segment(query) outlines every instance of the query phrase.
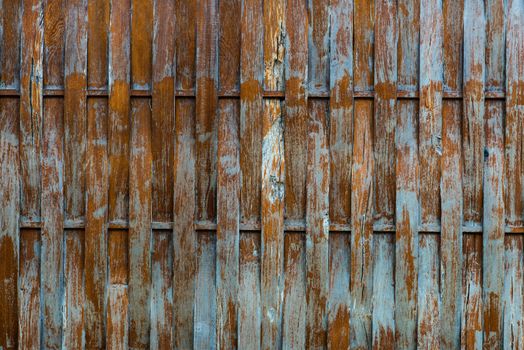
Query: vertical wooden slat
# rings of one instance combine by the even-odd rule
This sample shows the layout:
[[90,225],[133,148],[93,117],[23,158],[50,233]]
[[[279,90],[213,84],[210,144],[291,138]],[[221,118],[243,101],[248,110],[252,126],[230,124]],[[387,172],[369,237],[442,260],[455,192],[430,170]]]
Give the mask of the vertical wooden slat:
[[507,235],[505,245],[505,264],[504,283],[505,287],[504,296],[504,333],[503,335],[504,349],[524,349],[524,237],[516,235]]
[[425,73],[421,69],[422,55],[424,52],[422,48],[423,38],[422,38],[424,26],[428,27],[428,23],[423,21],[423,0],[399,0],[397,4],[398,12],[397,10],[398,21],[397,25],[398,41],[397,49],[398,75],[397,86],[398,90],[409,92],[416,92],[421,84]]
[[88,57],[87,61],[88,85],[90,89],[100,89],[107,88],[108,80],[108,63],[107,59],[108,53],[108,39],[110,11],[110,2],[106,0],[90,0],[88,3],[88,30],[87,53]]
[[302,234],[294,233],[289,233],[285,235],[284,262],[285,279],[284,284],[284,297],[282,321],[282,349],[304,349],[306,345],[306,322],[307,308],[306,291],[307,279],[306,275],[305,250],[304,238]]
[[108,257],[109,273],[108,284],[116,284],[127,285],[129,280],[129,265],[128,248],[129,244],[128,235],[128,231],[120,229],[118,230],[110,230],[108,237]]
[[330,88],[329,82],[330,74],[329,48],[330,20],[329,16],[330,0],[308,0],[308,24],[310,29],[308,32],[308,47],[309,45],[307,72],[308,74],[308,92],[314,94],[329,92]]
[[[44,5],[43,22],[44,27],[43,76],[43,86],[49,89],[62,89],[64,86],[64,61],[65,57],[64,53],[65,17],[66,0],[48,0],[40,2]],[[38,6],[33,7],[36,10]]]
[[173,213],[173,149],[175,104],[175,68],[174,64],[175,54],[175,23],[172,19],[174,12],[174,1],[156,0],[154,4],[153,66],[152,117],[151,133],[155,136],[152,138],[153,172],[152,192],[153,204],[153,221],[171,221]]
[[443,91],[449,91],[456,92],[460,90],[462,86],[463,75],[462,72],[463,52],[462,48],[464,28],[463,23],[464,0],[459,0],[455,1],[443,1],[443,64],[444,68]]
[[86,348],[103,348],[105,343],[105,310],[107,291],[107,245],[108,239],[107,226],[109,175],[108,152],[107,142],[108,138],[107,132],[108,128],[107,100],[102,98],[88,99],[87,114],[86,185],[86,221],[84,245],[85,249],[84,255],[85,259],[85,304],[84,308],[85,318],[85,340]]
[[129,201],[129,306],[129,348],[134,349],[145,349],[149,347],[150,317],[151,262],[151,232],[152,212],[151,193],[152,171],[151,137],[151,111],[149,101],[145,99],[133,99],[132,104],[132,115],[131,128],[129,186],[130,190]]
[[18,332],[18,348],[32,350],[40,350],[40,306],[41,302],[40,295],[40,244],[39,240],[40,234],[39,230],[34,229],[20,232],[20,280],[19,303],[18,307],[19,313]]
[[172,289],[173,285],[172,254],[170,231],[158,231],[153,235],[152,254],[152,276],[151,299],[151,338],[150,349],[173,349],[173,296]]
[[374,49],[375,35],[374,31],[375,25],[375,0],[354,0],[354,62],[354,83],[355,91],[368,91],[373,89],[374,79],[374,70],[375,64]]
[[[262,232],[261,255],[261,298],[262,320],[261,346],[262,350],[271,349],[281,349],[281,325],[283,284],[282,275],[283,271],[284,229],[284,183],[285,179],[284,164],[283,121],[280,101],[273,99],[266,99],[264,105],[264,110],[262,118],[262,157],[261,222]],[[280,91],[284,85],[283,77],[284,73],[283,65],[284,51],[284,0],[264,2],[264,39],[265,89],[271,91]]]
[[112,0],[110,8],[109,43],[109,126],[108,132],[109,152],[109,207],[108,216],[109,220],[127,220],[128,216],[129,180],[129,155],[130,99],[129,95],[130,89],[130,0],[117,1]]
[[186,92],[194,92],[196,73],[195,75],[196,37],[196,13],[197,1],[175,0],[175,32],[178,34],[175,36],[176,56],[176,88]]
[[460,347],[461,319],[462,260],[462,248],[463,244],[462,231],[462,180],[461,131],[460,127],[461,119],[461,107],[459,101],[445,101],[443,105],[442,118],[441,197],[441,297],[442,306],[440,311],[441,317],[441,346],[446,349],[454,349]]
[[18,338],[17,334],[18,312],[18,303],[24,300],[18,300],[19,272],[19,217],[20,213],[19,158],[19,147],[18,100],[10,98],[0,98],[0,232],[0,255],[1,259],[0,270],[0,307],[2,311],[0,317],[0,348],[11,349],[17,348]]
[[481,287],[482,261],[482,238],[478,235],[464,235],[463,258],[463,270],[462,313],[461,336],[461,349],[478,349],[482,348],[482,291]]
[[21,0],[2,2],[2,11],[0,14],[0,61],[1,65],[0,72],[0,88],[13,89],[17,89],[20,85],[20,50],[22,41],[20,37],[21,30],[20,21],[22,11]]
[[261,336],[260,334],[261,328],[260,299],[260,236],[258,232],[256,233],[242,233],[240,237],[240,258],[239,277],[238,300],[238,349],[259,349]]
[[503,0],[489,0],[485,2],[486,10],[486,83],[486,91],[504,91],[505,73],[505,6],[506,2]]
[[195,294],[196,250],[197,246],[194,222],[196,206],[195,197],[195,130],[194,122],[195,118],[195,106],[191,100],[177,99],[176,104],[175,132],[174,189],[174,202],[181,205],[174,205],[173,254],[173,266],[174,274],[173,285],[174,317],[174,331],[175,349],[181,349],[192,348],[193,332],[193,306]]
[[64,326],[62,344],[62,348],[77,349],[82,349],[84,342],[84,290],[83,286],[84,266],[84,245],[83,232],[79,230],[68,231],[65,236],[64,249],[65,247],[64,266],[64,299],[63,322]]
[[63,282],[64,278],[63,267],[64,230],[63,199],[63,136],[64,131],[63,118],[63,104],[61,99],[53,98],[47,100],[44,106],[41,157],[42,163],[41,184],[42,188],[41,203],[42,213],[41,242],[41,262],[42,310],[42,346],[46,349],[60,349],[62,345],[62,312]]
[[113,285],[108,288],[107,326],[107,350],[124,350],[128,349],[129,324],[128,315],[128,287],[124,285]]
[[241,0],[223,0],[218,2],[218,56],[219,64],[218,71],[219,87],[221,94],[237,94],[240,86],[240,71],[241,25],[238,24],[239,19],[238,17],[241,13]]
[[217,259],[216,263],[217,283],[217,348],[222,349],[237,348],[236,334],[237,314],[237,300],[239,252],[240,174],[239,155],[239,107],[236,100],[221,100],[219,104],[219,116],[220,120],[218,134],[219,143],[218,148],[218,170],[217,221]]
[[131,88],[139,90],[148,90],[151,88],[152,68],[152,55],[153,29],[154,25],[153,20],[153,4],[155,0],[132,0],[131,9],[131,59]]
[[504,275],[500,272],[504,270],[504,230],[505,226],[504,203],[504,178],[503,149],[504,145],[503,136],[503,123],[504,115],[502,102],[491,100],[487,107],[485,119],[486,144],[484,149],[483,210],[483,282],[484,320],[484,346],[491,349],[497,349],[502,348],[503,322],[503,307],[502,300],[504,288]]
[[396,211],[396,241],[395,270],[395,307],[396,347],[408,349],[415,349],[417,344],[417,298],[418,264],[418,236],[419,214],[418,185],[419,178],[417,136],[417,119],[418,115],[415,101],[403,100],[399,104],[397,123],[396,148],[397,146],[396,159],[397,186]]
[[372,349],[376,350],[389,349],[395,349],[395,273],[394,269],[395,259],[395,243],[393,235],[383,234],[376,235],[373,250],[373,307],[372,336],[373,340]]
[[351,242],[351,266],[350,283],[351,287],[350,322],[350,332],[351,347],[364,349],[370,347],[372,332],[371,324],[373,280],[373,215],[374,205],[373,200],[374,196],[373,181],[374,162],[373,153],[373,100],[358,100],[355,104],[354,144],[353,153],[351,200],[352,225]]

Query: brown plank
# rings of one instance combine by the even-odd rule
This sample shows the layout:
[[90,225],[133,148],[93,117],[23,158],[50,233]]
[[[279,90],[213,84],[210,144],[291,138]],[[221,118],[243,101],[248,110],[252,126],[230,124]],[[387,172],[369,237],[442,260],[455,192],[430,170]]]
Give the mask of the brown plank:
[[[44,4],[44,18],[43,22],[44,26],[44,43],[43,86],[52,89],[59,89],[64,87],[64,61],[65,57],[64,52],[65,24],[65,0],[49,0],[41,3]],[[32,8],[36,10],[39,6]]]
[[375,4],[375,0],[354,0],[354,32],[353,36],[354,40],[354,85],[355,91],[369,91],[374,89],[374,65],[375,59],[374,54]]
[[153,169],[152,196],[153,200],[153,221],[172,221],[173,209],[173,150],[175,102],[174,94],[175,84],[175,68],[174,64],[175,54],[175,43],[173,39],[175,35],[175,22],[171,20],[174,13],[174,1],[154,1],[154,23],[155,21],[153,40],[153,67],[152,118],[151,133],[156,136],[152,139]]
[[241,25],[238,25],[238,17],[241,12],[241,0],[223,0],[218,2],[218,59],[219,63],[218,72],[219,89],[222,94],[238,94],[240,86],[240,68],[241,32]]
[[327,303],[329,286],[329,177],[328,118],[327,102],[318,100],[310,101],[307,146],[307,196],[306,239],[307,293],[306,348],[315,349],[325,347],[327,340]]
[[129,197],[129,270],[129,348],[134,349],[144,349],[149,347],[150,317],[151,260],[151,242],[152,202],[151,193],[152,171],[151,132],[151,116],[150,101],[146,99],[133,99],[132,104],[129,185],[130,190]]
[[107,350],[124,350],[128,349],[129,324],[128,319],[128,287],[123,285],[113,285],[108,288],[107,326]]
[[167,231],[158,231],[153,234],[152,257],[152,276],[151,299],[151,338],[150,349],[173,349],[173,292],[172,294],[173,280],[171,238],[171,232]]
[[284,271],[285,276],[284,287],[284,297],[282,321],[282,348],[287,349],[304,349],[306,345],[307,302],[306,291],[307,287],[305,242],[303,234],[297,233],[292,233],[285,236],[284,260]]
[[[22,29],[21,37],[20,92],[20,166],[21,188],[21,203],[20,214],[23,219],[36,220],[40,217],[40,164],[41,128],[43,108],[42,84],[43,72],[43,16],[42,1],[27,1],[23,3]],[[51,2],[46,6],[52,6]]]
[[103,348],[105,343],[105,331],[104,327],[105,313],[107,272],[107,249],[108,235],[107,230],[109,174],[108,153],[108,124],[107,100],[102,98],[88,99],[87,112],[86,184],[86,218],[84,243],[85,247],[85,304],[84,308],[85,320],[85,340],[86,348]]
[[152,69],[153,39],[153,12],[154,0],[132,0],[131,9],[132,13],[131,20],[131,85],[133,89],[144,90],[149,90],[151,87]]
[[62,305],[64,272],[63,267],[64,232],[63,225],[64,220],[63,207],[63,151],[63,134],[64,130],[63,119],[63,103],[61,99],[52,98],[47,100],[44,106],[41,159],[42,159],[42,168],[41,186],[42,190],[41,201],[42,214],[41,243],[42,317],[43,321],[42,328],[42,346],[47,349],[60,349],[62,345]]
[[0,255],[2,260],[0,270],[0,307],[3,311],[0,316],[0,348],[11,349],[17,348],[18,298],[19,272],[19,218],[20,214],[19,157],[19,128],[17,114],[19,106],[17,99],[7,98],[0,98],[0,179],[0,235]]
[[129,258],[128,254],[129,250],[129,236],[127,230],[120,229],[118,230],[111,230],[108,234],[108,253],[109,257],[108,261],[109,269],[109,284],[118,284],[127,285],[129,280]]
[[128,216],[129,198],[129,150],[130,108],[129,86],[130,82],[130,0],[117,1],[112,0],[111,4],[109,44],[109,127],[108,134],[109,156],[109,203],[108,216],[109,220],[127,220]]
[[239,105],[237,100],[228,100],[219,101],[219,116],[220,120],[218,134],[218,170],[217,219],[217,244],[216,248],[217,256],[216,265],[217,313],[217,348],[237,348],[237,311],[239,259],[240,172],[239,155]]
[[83,349],[84,339],[83,335],[84,327],[84,289],[83,285],[84,267],[84,236],[81,230],[68,231],[65,237],[64,245],[65,249],[64,265],[64,303],[63,320],[64,324],[63,337],[63,346],[69,349]]
[[308,23],[311,29],[308,32],[308,44],[309,48],[307,69],[308,75],[308,92],[313,94],[320,93],[328,93],[330,90],[329,82],[330,74],[329,40],[330,30],[330,19],[329,14],[330,4],[330,0],[310,0],[308,3]]
[[239,275],[238,300],[238,349],[257,349],[260,347],[261,331],[261,316],[259,311],[260,303],[260,235],[257,233],[248,232],[240,234],[240,252]]
[[484,334],[484,346],[493,349],[503,348],[503,306],[502,301],[504,289],[504,276],[501,272],[504,268],[504,228],[505,224],[504,205],[504,178],[503,150],[504,144],[503,135],[504,107],[502,101],[490,101],[486,109],[485,123],[486,145],[484,150],[483,209],[483,278]]
[[464,28],[463,23],[464,0],[459,0],[455,1],[443,1],[443,58],[443,68],[444,72],[443,83],[443,90],[447,92],[458,91],[462,88],[463,72],[462,74],[463,60],[463,53],[462,48]]
[[483,334],[482,325],[482,291],[481,287],[482,271],[482,237],[478,235],[465,235],[463,249],[463,275],[462,280],[463,284],[462,295],[462,313],[461,336],[461,349],[478,349],[482,348],[482,338]]
[[40,317],[40,241],[40,232],[34,228],[30,230],[25,230],[20,232],[20,273],[19,286],[20,286],[18,311],[19,313],[18,332],[18,345],[20,349],[36,350],[40,349],[40,337],[35,335],[39,335],[41,326]]
[[86,114],[87,62],[87,0],[81,0],[67,1],[65,12],[65,25],[68,29],[65,34],[65,44],[64,73],[65,77],[64,96],[64,200],[65,220],[73,220],[83,218],[85,214],[85,202],[84,198],[86,177],[85,161],[86,157],[86,140],[87,118]]
[[422,47],[423,40],[422,36],[424,27],[428,27],[427,23],[423,22],[423,16],[424,8],[422,0],[399,0],[397,4],[398,27],[397,31],[398,39],[397,51],[398,71],[397,86],[398,90],[413,92],[419,90],[419,77],[422,83],[424,73],[421,67],[423,50]]
[[505,84],[505,11],[505,1],[499,0],[490,0],[485,2],[486,18],[486,51],[485,55],[486,61],[486,91],[500,91],[504,90]]
[[87,53],[88,57],[87,61],[88,85],[90,89],[103,89],[107,88],[108,82],[108,64],[107,60],[108,54],[108,39],[110,12],[110,2],[106,0],[90,0],[88,3],[88,32]]
[[522,349],[524,346],[524,237],[517,235],[507,235],[505,241],[505,264],[504,283],[505,287],[504,294],[504,303],[505,307],[504,316],[503,335],[504,349]]
[[351,284],[350,331],[351,347],[359,349],[369,348],[371,344],[372,328],[371,318],[372,308],[373,274],[372,252],[373,242],[373,219],[374,201],[373,174],[374,168],[373,145],[373,100],[358,100],[355,104],[355,120],[352,175],[351,202],[352,206],[351,211],[352,215],[351,254],[350,286]]
[[397,123],[396,152],[397,195],[396,200],[396,244],[395,267],[395,309],[396,347],[408,349],[415,349],[417,344],[417,315],[418,245],[419,204],[418,193],[418,180],[419,176],[418,163],[417,134],[417,119],[416,102],[405,100],[399,102]]
[[175,21],[176,25],[175,30],[177,34],[175,38],[176,52],[176,70],[177,74],[176,85],[176,89],[186,92],[194,92],[196,75],[195,73],[196,41],[196,13],[197,1],[175,0]]
[[395,349],[395,245],[395,239],[393,235],[383,234],[379,234],[374,237],[373,254],[373,305],[372,328],[372,348],[375,350],[382,349]]
[[442,148],[441,167],[442,171],[441,182],[441,266],[441,336],[441,347],[449,349],[460,347],[461,317],[462,263],[462,248],[463,244],[462,231],[462,194],[461,127],[461,106],[460,101],[444,101],[442,115]]
[[192,348],[193,340],[193,306],[195,295],[196,253],[197,243],[194,228],[194,222],[196,206],[195,197],[195,129],[194,121],[195,115],[195,107],[194,102],[188,99],[176,99],[176,106],[175,132],[174,189],[174,208],[173,245],[174,249],[173,256],[174,275],[173,286],[174,316],[174,332],[175,348],[180,349]]
[[0,13],[0,61],[1,65],[0,74],[0,88],[4,89],[17,89],[20,85],[20,49],[21,45],[20,34],[21,30],[19,21],[22,8],[20,0],[16,0],[2,3],[2,13]]

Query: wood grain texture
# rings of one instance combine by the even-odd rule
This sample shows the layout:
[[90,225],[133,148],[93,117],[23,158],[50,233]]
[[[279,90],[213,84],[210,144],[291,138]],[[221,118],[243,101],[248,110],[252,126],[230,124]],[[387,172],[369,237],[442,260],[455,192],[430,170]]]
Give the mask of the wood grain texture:
[[503,344],[504,348],[522,349],[524,345],[524,325],[523,321],[524,317],[524,258],[524,242],[522,237],[516,236],[508,236],[505,240],[505,251],[504,298],[504,325]]
[[114,285],[109,287],[108,292],[107,325],[107,349],[112,350],[123,350],[128,349],[129,323],[128,318],[128,290],[127,286],[121,285]]
[[84,268],[84,241],[83,232],[79,230],[75,230],[66,233],[64,245],[65,250],[64,263],[64,299],[63,322],[64,323],[62,348],[66,347],[76,349],[82,349],[84,342],[84,304],[83,274]]
[[[131,86],[133,89],[146,90],[151,88],[151,81],[153,68],[152,65],[154,25],[154,5],[158,5],[158,1],[152,0],[131,0],[131,30],[130,34],[131,52]],[[165,15],[169,15],[168,10]]]

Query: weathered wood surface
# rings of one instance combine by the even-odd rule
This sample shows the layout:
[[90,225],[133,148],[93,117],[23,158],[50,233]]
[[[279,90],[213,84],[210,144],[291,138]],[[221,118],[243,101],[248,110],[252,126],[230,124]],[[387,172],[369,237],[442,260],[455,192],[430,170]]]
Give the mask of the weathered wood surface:
[[522,349],[524,345],[524,0],[0,0],[0,349],[305,349]]

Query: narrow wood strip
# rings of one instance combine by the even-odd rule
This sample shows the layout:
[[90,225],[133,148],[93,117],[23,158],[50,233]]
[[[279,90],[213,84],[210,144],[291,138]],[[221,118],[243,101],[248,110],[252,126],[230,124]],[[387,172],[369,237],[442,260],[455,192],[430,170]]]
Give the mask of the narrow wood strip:
[[[154,25],[153,20],[153,8],[155,0],[131,0],[131,46],[131,87],[134,89],[151,89],[153,44],[153,31]],[[173,20],[170,20],[168,25],[172,24]]]
[[307,5],[308,13],[308,24],[312,30],[307,31],[308,37],[308,44],[309,48],[307,69],[308,77],[308,83],[307,88],[310,93],[328,93],[330,90],[329,80],[330,76],[330,60],[329,53],[330,47],[329,43],[330,37],[330,0],[309,0]]
[[183,205],[174,205],[173,248],[173,267],[174,272],[173,289],[174,313],[174,332],[175,348],[180,349],[193,348],[193,307],[195,295],[195,287],[197,236],[194,227],[194,222],[196,206],[195,199],[195,127],[194,123],[195,113],[194,101],[178,99],[176,103],[175,133],[174,188],[174,203],[183,203]]
[[418,181],[419,176],[418,163],[417,134],[417,117],[416,104],[409,101],[401,101],[399,105],[397,124],[396,151],[397,192],[396,197],[396,234],[395,275],[395,308],[396,346],[405,349],[415,349],[417,344],[417,303],[418,269],[418,228],[419,214]]
[[20,85],[20,49],[21,45],[20,34],[21,30],[20,25],[20,20],[22,11],[21,0],[2,3],[2,13],[0,13],[0,62],[2,65],[0,72],[0,87],[3,89],[18,89]]
[[108,290],[107,326],[107,350],[124,350],[128,349],[129,324],[128,315],[128,287],[123,285],[111,285]]
[[356,101],[355,106],[355,120],[353,157],[351,199],[351,207],[353,231],[351,237],[351,260],[350,281],[351,285],[350,326],[350,331],[351,346],[359,349],[370,348],[372,339],[372,322],[373,264],[373,221],[374,199],[373,176],[374,168],[373,145],[373,101]]
[[65,25],[68,29],[65,34],[65,52],[64,65],[65,69],[64,110],[64,191],[64,201],[65,219],[75,219],[84,217],[86,204],[84,199],[86,176],[85,162],[86,158],[86,142],[87,122],[86,107],[87,69],[87,0],[67,1],[65,12]]
[[306,297],[307,284],[306,269],[306,253],[305,240],[303,236],[295,233],[285,236],[284,261],[285,280],[284,285],[284,297],[282,321],[282,349],[304,349],[306,345],[307,302]]
[[329,254],[330,260],[330,291],[328,303],[328,324],[327,349],[350,349],[350,255],[350,240],[348,236],[340,233],[333,233],[329,235],[330,243],[330,250]]
[[505,222],[504,207],[504,181],[503,177],[504,171],[503,156],[504,148],[503,131],[504,109],[503,103],[488,103],[485,120],[486,146],[484,150],[483,209],[483,277],[482,281],[484,309],[484,346],[494,349],[503,348],[503,306],[502,301],[504,289],[504,276],[501,272],[504,268],[504,226]]
[[463,44],[464,27],[463,22],[464,0],[459,0],[455,1],[443,1],[442,5],[443,19],[443,74],[443,84],[444,96],[453,91],[461,93],[462,87],[463,74],[462,72],[463,64],[462,42]]
[[374,89],[374,61],[375,63],[374,50],[375,6],[375,0],[354,0],[354,32],[353,36],[354,40],[354,83],[355,91],[368,91]]
[[24,230],[20,232],[20,272],[19,287],[20,285],[18,310],[19,314],[18,331],[18,347],[23,349],[34,350],[39,350],[41,341],[39,336],[41,327],[40,316],[40,253],[40,233],[36,230]]
[[196,254],[197,266],[195,301],[194,307],[195,311],[193,324],[194,326],[194,349],[217,349],[216,337],[217,333],[216,324],[216,313],[217,309],[216,300],[216,248],[216,242],[214,237],[209,234],[202,234],[198,240],[199,246]]
[[126,220],[128,216],[129,198],[129,139],[130,117],[130,100],[129,95],[130,73],[130,0],[111,0],[109,44],[109,128],[108,132],[109,158],[109,167],[110,171],[109,178],[109,220],[121,219]]
[[151,112],[149,101],[141,99],[132,101],[132,110],[129,181],[130,194],[129,203],[129,286],[129,348],[134,349],[144,349],[149,346],[150,318],[151,260],[151,236],[152,202],[151,193],[152,171],[151,132]]
[[486,91],[492,91],[503,90],[505,87],[505,34],[505,16],[506,10],[505,8],[506,2],[502,0],[490,0],[485,2],[486,18],[486,79]]
[[377,350],[381,349],[390,350],[395,349],[395,249],[395,240],[393,236],[380,234],[375,238],[373,248],[373,297],[372,301],[373,305],[372,326],[372,349]]
[[[44,5],[43,22],[38,21],[45,26],[44,31],[43,58],[43,86],[46,88],[56,89],[64,86],[64,76],[65,68],[64,64],[65,54],[64,48],[65,40],[65,17],[66,0],[48,0],[44,1],[38,0]],[[38,9],[36,5],[33,9]]]
[[63,114],[63,102],[57,98],[46,101],[43,119],[41,158],[42,162],[42,171],[41,184],[42,192],[41,199],[42,217],[41,240],[41,284],[42,312],[41,316],[42,324],[42,346],[47,349],[59,349],[62,345],[62,323],[64,276],[63,266],[64,233],[63,224],[64,220],[63,207],[63,146],[64,135]]
[[25,1],[22,8],[23,14],[22,18],[21,47],[20,86],[20,166],[21,188],[21,203],[20,214],[22,218],[34,220],[40,217],[40,158],[39,160],[42,132],[41,127],[42,123],[43,103],[42,90],[43,84],[43,35],[44,31],[43,20],[43,6],[41,0]]
[[217,277],[217,348],[237,348],[237,311],[239,259],[239,226],[240,204],[240,173],[239,120],[239,103],[234,100],[222,100],[219,104],[219,116],[220,120],[218,134],[218,160],[217,231],[216,237],[217,241],[217,259],[216,263]]
[[464,236],[463,257],[463,269],[462,312],[461,335],[461,349],[478,349],[482,348],[482,339],[483,335],[482,322],[482,289],[481,285],[482,273],[482,236]]
[[150,349],[173,349],[173,275],[172,264],[173,260],[171,244],[171,235],[169,231],[161,231],[153,235],[152,266],[151,308],[151,338]]
[[461,124],[461,106],[459,101],[447,101],[443,103],[442,122],[442,148],[441,167],[442,171],[441,182],[441,266],[441,300],[442,304],[441,311],[441,346],[447,349],[454,349],[460,346],[461,334],[461,304],[463,244],[462,209],[462,189]]
[[173,213],[173,162],[175,102],[175,67],[174,63],[175,55],[175,42],[173,38],[175,34],[175,23],[172,19],[175,9],[174,1],[155,0],[154,5],[153,63],[152,120],[152,133],[153,177],[152,188],[153,208],[153,221],[171,221]]
[[64,245],[65,249],[64,288],[64,312],[63,317],[64,327],[62,348],[82,349],[84,342],[84,290],[83,286],[84,264],[84,241],[83,232],[78,229],[66,235]]
[[[240,80],[241,60],[240,56],[241,44],[241,25],[239,25],[239,15],[241,15],[241,5],[242,1],[236,0],[223,0],[218,2],[218,29],[219,33],[218,42],[218,59],[219,63],[218,70],[218,89],[224,97],[231,95],[238,95],[240,84]],[[258,21],[261,19],[260,13]],[[263,63],[259,60],[258,64]]]
[[18,303],[25,300],[18,300],[19,270],[19,227],[20,205],[20,193],[19,178],[20,174],[19,161],[19,138],[18,111],[19,105],[17,99],[0,99],[0,179],[0,236],[0,255],[2,260],[0,270],[0,308],[2,312],[0,316],[0,348],[10,349],[17,348],[18,337],[17,333],[18,315]]
[[524,237],[507,237],[505,241],[505,249],[504,298],[504,323],[503,327],[504,331],[503,337],[504,349],[522,349],[524,346]]
[[[103,89],[107,91],[108,83],[108,49],[110,9],[110,2],[106,0],[90,0],[88,3],[88,24],[87,59],[87,77],[89,89]],[[91,93],[88,89],[88,95]]]
[[261,330],[260,299],[260,236],[252,233],[242,233],[240,236],[240,251],[238,301],[238,349],[256,349],[260,348]]
[[424,10],[422,0],[398,0],[397,6],[398,26],[397,32],[398,38],[397,53],[398,69],[397,88],[407,94],[403,96],[408,97],[419,90],[419,86],[423,83],[423,72],[420,64],[423,52],[422,45],[422,36],[424,28],[420,27],[428,27],[429,23],[423,22],[422,14]]
[[129,280],[129,248],[128,232],[124,230],[118,229],[114,229],[109,231],[108,238],[108,256],[109,274],[108,283],[116,285],[127,285]]
[[177,73],[176,86],[176,90],[189,91],[195,89],[195,80],[196,76],[195,72],[196,56],[196,10],[198,3],[197,1],[175,0],[175,32],[178,34],[175,36],[176,54],[176,75]]

